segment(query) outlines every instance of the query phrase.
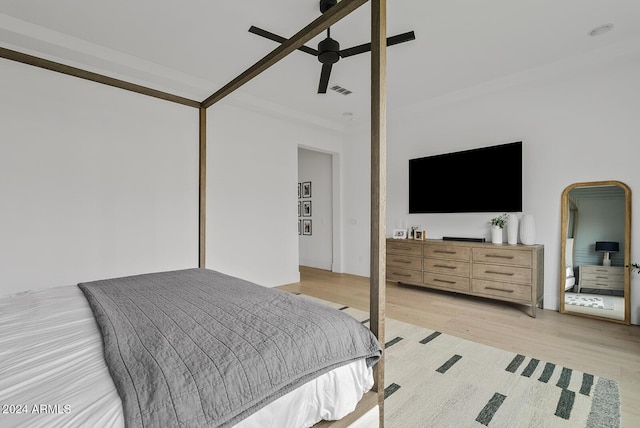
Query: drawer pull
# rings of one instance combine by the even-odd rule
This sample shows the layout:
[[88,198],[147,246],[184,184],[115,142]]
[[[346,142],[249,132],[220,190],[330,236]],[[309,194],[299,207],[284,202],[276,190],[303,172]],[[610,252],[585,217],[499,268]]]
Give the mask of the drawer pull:
[[485,289],[490,290],[500,291],[502,292],[513,293],[514,291],[514,290],[498,288],[494,287],[485,287]]
[[496,255],[492,254],[488,254],[484,256],[490,258],[497,258],[506,259],[510,259],[508,260],[514,259],[514,256]]
[[456,281],[452,281],[439,279],[435,278],[437,279],[434,279],[434,282],[440,282],[450,284],[456,284]]
[[437,250],[432,251],[435,253],[452,254],[457,254],[457,252],[455,251],[438,250]]
[[407,277],[411,277],[411,275],[409,274],[404,273],[400,273],[392,272],[391,274],[396,276]]
[[608,279],[608,277],[606,276],[596,276],[597,279]]
[[454,270],[458,268],[454,266],[442,265],[434,265],[434,267],[441,268],[445,268]]
[[485,273],[490,274],[502,275],[507,276],[512,276],[515,274],[512,272],[508,272],[490,271],[485,271]]
[[393,262],[407,264],[411,264],[411,261],[407,260],[402,260],[392,259],[394,260],[390,260]]

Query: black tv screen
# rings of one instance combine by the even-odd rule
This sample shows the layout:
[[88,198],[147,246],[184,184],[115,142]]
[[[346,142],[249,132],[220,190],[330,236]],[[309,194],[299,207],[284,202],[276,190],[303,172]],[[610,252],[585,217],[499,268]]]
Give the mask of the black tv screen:
[[413,159],[409,159],[409,213],[460,213],[483,212],[522,212],[522,141],[500,145]]

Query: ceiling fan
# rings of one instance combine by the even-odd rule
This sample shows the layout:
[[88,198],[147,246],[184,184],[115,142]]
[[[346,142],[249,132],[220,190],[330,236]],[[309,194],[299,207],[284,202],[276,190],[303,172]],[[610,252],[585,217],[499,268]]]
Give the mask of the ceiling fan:
[[[330,28],[327,28],[327,37],[319,43],[317,50],[303,45],[297,49],[317,57],[322,66],[318,89],[318,93],[322,94],[326,93],[333,64],[339,61],[339,59],[371,51],[371,43],[364,44],[341,50],[338,42],[330,37]],[[251,25],[249,32],[269,39],[281,43],[287,41],[287,39],[270,32]],[[416,39],[413,31],[412,31],[387,38],[387,46],[390,46]],[[320,0],[320,12],[324,13],[337,4],[338,0]]]

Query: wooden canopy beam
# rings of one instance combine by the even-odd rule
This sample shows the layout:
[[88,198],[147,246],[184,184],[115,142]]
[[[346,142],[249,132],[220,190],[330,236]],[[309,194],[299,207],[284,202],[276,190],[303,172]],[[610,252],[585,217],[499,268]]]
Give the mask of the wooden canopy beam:
[[369,0],[342,0],[332,7],[318,18],[297,33],[230,82],[202,102],[201,107],[207,108],[216,103],[291,53],[344,17],[368,1]]
[[141,94],[196,108],[200,108],[200,102],[161,91],[128,82],[63,64],[15,51],[0,47],[0,57],[45,69],[95,82]]

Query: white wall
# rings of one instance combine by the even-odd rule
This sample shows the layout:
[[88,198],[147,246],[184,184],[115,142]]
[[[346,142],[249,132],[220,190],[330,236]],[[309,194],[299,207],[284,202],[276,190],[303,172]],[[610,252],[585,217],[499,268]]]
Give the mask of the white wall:
[[370,151],[370,133],[358,133],[351,131],[345,137],[344,164],[343,168],[344,174],[343,216],[342,220],[344,240],[344,258],[343,271],[351,274],[370,277],[370,214],[371,210],[370,177],[370,164],[371,160]]
[[298,147],[302,146],[339,153],[341,149],[341,134],[301,124],[296,124],[240,107],[232,100],[212,106],[207,112],[208,165],[207,180],[207,267],[271,287],[299,281],[297,218]]
[[197,266],[198,236],[198,110],[5,60],[0,60],[0,247],[0,296],[23,290],[73,284],[84,281],[124,275]]
[[[583,181],[618,180],[626,183],[634,191],[639,191],[640,169],[637,165],[640,152],[640,106],[640,58],[629,56],[544,79],[496,90],[490,93],[447,102],[418,105],[409,113],[390,109],[388,127],[387,235],[395,226],[424,225],[428,237],[489,235],[488,222],[493,214],[408,215],[408,159],[423,156],[516,141],[523,141],[523,211],[534,215],[536,220],[537,242],[545,245],[545,308],[557,309],[559,305],[560,219],[560,200],[563,189],[571,183]],[[346,266],[347,272],[368,276],[368,210],[369,198],[368,135],[363,133],[352,139],[349,152],[345,153],[345,169],[352,174],[344,179],[350,186],[345,192]],[[632,279],[632,323],[640,323],[640,294],[637,290],[640,280]],[[631,260],[639,260],[640,235],[632,233]],[[633,214],[632,224],[639,224],[640,216]]]
[[328,270],[332,270],[333,250],[333,208],[332,157],[328,154],[299,148],[298,155],[298,182],[312,182],[311,198],[304,198],[299,201],[311,201],[311,217],[300,216],[300,220],[312,220],[312,235],[299,235],[299,265]]

